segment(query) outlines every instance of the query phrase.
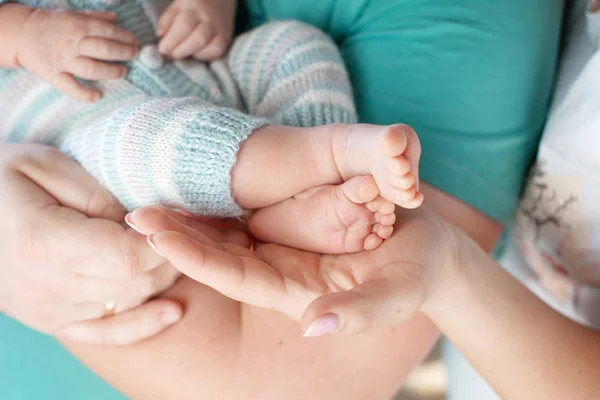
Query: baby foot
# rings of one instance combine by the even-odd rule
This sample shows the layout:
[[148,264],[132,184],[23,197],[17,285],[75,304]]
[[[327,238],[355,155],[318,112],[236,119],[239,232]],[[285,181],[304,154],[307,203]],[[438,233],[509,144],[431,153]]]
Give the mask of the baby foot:
[[415,133],[410,139],[405,125],[392,125],[384,129],[380,135],[379,142],[380,150],[383,156],[376,161],[372,167],[372,173],[383,197],[405,208],[415,208],[421,205],[423,201],[423,195],[418,191],[417,178],[418,159],[420,155],[420,145]]
[[423,196],[418,190],[418,165],[420,154],[420,144],[417,136],[409,126],[397,124],[386,127],[371,125],[351,125],[347,127],[351,130],[346,133],[343,145],[333,145],[334,156],[342,177],[372,174],[376,182],[382,197],[402,207],[411,209],[420,206],[423,201]]
[[376,183],[372,176],[355,177],[340,185],[324,185],[311,189],[278,204],[258,210],[249,221],[250,230],[256,237],[264,241],[277,243],[315,252],[331,254],[341,254],[375,249],[392,234],[395,220],[394,204],[381,197]]

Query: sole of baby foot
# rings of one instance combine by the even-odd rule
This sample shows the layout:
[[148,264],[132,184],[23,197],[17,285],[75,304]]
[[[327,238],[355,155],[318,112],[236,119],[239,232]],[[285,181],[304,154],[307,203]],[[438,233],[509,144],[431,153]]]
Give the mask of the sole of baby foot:
[[358,176],[340,185],[324,185],[309,190],[276,205],[258,210],[251,218],[249,226],[253,234],[261,240],[325,254],[343,254],[375,249],[386,239],[392,235],[395,218],[395,205],[379,196],[379,191],[373,176]]

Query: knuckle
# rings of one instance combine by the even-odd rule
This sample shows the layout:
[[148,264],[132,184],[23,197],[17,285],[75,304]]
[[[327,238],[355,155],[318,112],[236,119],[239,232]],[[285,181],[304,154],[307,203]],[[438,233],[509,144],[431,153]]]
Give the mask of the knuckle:
[[130,59],[134,58],[137,54],[137,50],[135,47],[131,46],[126,46],[122,51],[123,56],[129,59]]
[[98,73],[98,69],[96,64],[94,63],[90,63],[86,65],[83,70],[83,74],[86,76],[94,76]]
[[106,37],[112,37],[117,36],[118,30],[118,28],[114,25],[110,23],[107,22],[102,24],[102,35]]
[[193,29],[197,24],[197,19],[195,15],[191,13],[187,12],[186,12],[183,17],[181,23],[182,28],[183,28],[188,31]]
[[133,245],[129,242],[125,242],[120,249],[121,261],[121,276],[126,279],[131,279],[135,277],[140,274],[141,270],[140,259],[139,254]]
[[105,56],[109,54],[111,49],[110,45],[107,42],[103,41],[99,41],[95,44],[94,48],[94,52],[99,56]]
[[78,20],[74,25],[72,29],[73,34],[68,40],[75,42],[86,36],[87,36],[89,30],[89,26],[86,22]]
[[229,46],[229,40],[224,37],[220,36],[216,38],[215,37],[214,46],[214,55],[217,57],[222,57],[226,52]]
[[117,201],[103,188],[98,184],[96,184],[91,194],[90,195],[85,209],[86,215],[94,216],[99,215],[101,216],[106,214],[111,210],[120,208]]

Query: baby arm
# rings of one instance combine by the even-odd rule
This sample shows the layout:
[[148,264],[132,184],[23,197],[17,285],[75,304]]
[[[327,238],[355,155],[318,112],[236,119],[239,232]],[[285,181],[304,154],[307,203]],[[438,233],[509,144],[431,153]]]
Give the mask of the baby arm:
[[76,79],[96,80],[119,79],[125,76],[126,71],[124,66],[113,64],[107,61],[125,61],[133,59],[137,54],[138,41],[134,35],[115,26],[114,21],[116,17],[115,13],[97,12],[77,12],[61,10],[49,10],[35,9],[17,4],[0,5],[0,68],[23,68],[41,77],[65,94],[78,100],[92,102],[99,100],[101,96],[100,92],[84,85]]
[[160,38],[159,49],[162,54],[174,59],[181,59],[189,57],[204,61],[214,60],[223,56],[228,49],[232,41],[237,0],[174,0],[173,2],[160,18],[156,35]]

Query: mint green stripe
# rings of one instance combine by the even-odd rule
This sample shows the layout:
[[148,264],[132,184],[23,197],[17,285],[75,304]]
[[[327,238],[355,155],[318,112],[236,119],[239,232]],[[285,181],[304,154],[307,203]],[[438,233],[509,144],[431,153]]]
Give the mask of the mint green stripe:
[[7,142],[22,142],[25,136],[29,133],[31,126],[39,114],[43,113],[45,109],[60,98],[62,94],[52,87],[48,85],[30,104],[28,104],[15,119],[12,128],[7,137]]

